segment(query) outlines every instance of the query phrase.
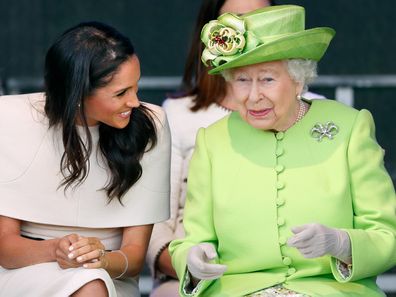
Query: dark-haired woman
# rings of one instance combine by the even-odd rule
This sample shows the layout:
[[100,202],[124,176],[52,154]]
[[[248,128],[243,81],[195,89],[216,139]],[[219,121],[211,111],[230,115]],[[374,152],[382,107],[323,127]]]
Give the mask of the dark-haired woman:
[[139,296],[137,277],[143,264],[153,224],[169,217],[169,178],[170,144],[169,131],[164,113],[160,107],[145,103],[140,103],[137,95],[140,72],[139,60],[130,41],[113,28],[101,23],[83,23],[66,31],[52,46],[47,53],[45,72],[46,93],[5,96],[0,98],[0,228],[0,296]]

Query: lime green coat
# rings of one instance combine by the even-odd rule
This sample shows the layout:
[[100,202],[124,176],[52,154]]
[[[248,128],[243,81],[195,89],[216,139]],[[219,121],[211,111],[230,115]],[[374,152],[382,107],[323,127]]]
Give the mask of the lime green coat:
[[[314,100],[309,111],[302,120],[284,132],[276,133],[254,129],[242,120],[236,112],[205,129],[201,129],[197,135],[196,148],[190,166],[184,222],[187,237],[172,242],[170,248],[173,264],[183,287],[186,268],[186,257],[190,247],[201,242],[211,242],[216,246],[219,256],[218,262],[228,266],[225,276],[213,281],[202,281],[195,296],[241,296],[279,283],[290,289],[313,296],[357,296],[366,297],[385,296],[375,284],[375,277],[396,264],[396,240],[395,191],[391,180],[383,165],[383,150],[376,141],[374,124],[371,114],[366,110],[359,111],[330,100]],[[328,256],[312,259],[305,259],[297,249],[288,246],[286,241],[291,235],[291,227],[314,222],[345,230],[350,234],[353,262],[352,275],[345,281],[335,267],[335,259]],[[318,123],[324,124],[331,121],[340,129],[333,139],[325,137],[320,142],[311,135],[311,129]]]

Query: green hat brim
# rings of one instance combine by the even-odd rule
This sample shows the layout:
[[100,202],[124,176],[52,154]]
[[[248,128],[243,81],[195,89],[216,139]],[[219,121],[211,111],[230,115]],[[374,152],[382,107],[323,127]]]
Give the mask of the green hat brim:
[[322,58],[331,40],[335,34],[335,32],[332,28],[324,27],[319,27],[291,34],[288,34],[264,43],[251,50],[240,55],[234,59],[209,70],[208,74],[218,74],[222,71],[227,69],[234,68],[271,61],[296,58],[307,59],[318,61]]

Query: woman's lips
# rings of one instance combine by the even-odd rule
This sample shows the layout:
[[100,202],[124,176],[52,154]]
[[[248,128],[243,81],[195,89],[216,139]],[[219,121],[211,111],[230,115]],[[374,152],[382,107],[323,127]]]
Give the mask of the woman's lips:
[[266,108],[268,109],[254,110],[248,110],[248,112],[251,116],[256,117],[263,117],[267,115],[271,110],[271,108]]
[[131,110],[130,110],[123,112],[119,114],[120,116],[120,117],[124,118],[128,118],[130,116],[131,112]]

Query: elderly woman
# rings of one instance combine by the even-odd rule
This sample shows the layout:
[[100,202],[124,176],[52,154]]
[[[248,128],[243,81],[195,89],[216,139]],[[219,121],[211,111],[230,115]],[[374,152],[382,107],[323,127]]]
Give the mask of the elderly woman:
[[206,46],[201,59],[212,66],[211,74],[222,73],[232,86],[237,111],[198,133],[195,152],[190,164],[184,222],[186,238],[171,242],[170,251],[174,266],[181,281],[180,294],[184,296],[385,296],[375,283],[375,276],[395,265],[396,249],[395,193],[392,182],[383,165],[383,150],[375,140],[373,118],[367,110],[358,111],[331,100],[306,100],[300,96],[308,82],[316,75],[316,63],[323,55],[334,34],[331,28],[304,29],[304,8],[297,6],[286,5],[261,9],[238,17],[232,14],[225,14],[204,26],[201,37]]

